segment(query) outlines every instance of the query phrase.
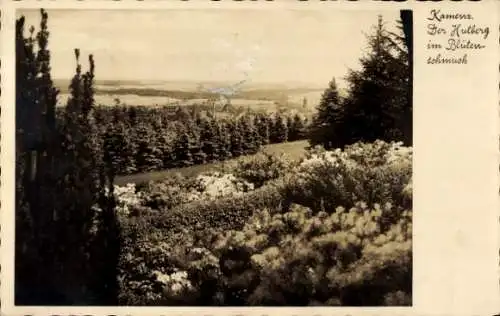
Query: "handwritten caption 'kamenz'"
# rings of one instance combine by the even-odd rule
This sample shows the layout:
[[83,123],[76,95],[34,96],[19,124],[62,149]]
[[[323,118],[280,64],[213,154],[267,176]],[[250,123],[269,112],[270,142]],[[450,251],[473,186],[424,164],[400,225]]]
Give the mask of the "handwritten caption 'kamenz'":
[[430,16],[426,19],[430,21],[427,25],[427,34],[431,37],[427,43],[427,50],[434,51],[441,51],[427,57],[427,64],[468,64],[468,53],[462,53],[465,51],[477,51],[486,48],[484,42],[488,37],[490,33],[490,28],[475,22],[472,14],[464,13],[443,13],[439,10],[434,9],[430,11]]

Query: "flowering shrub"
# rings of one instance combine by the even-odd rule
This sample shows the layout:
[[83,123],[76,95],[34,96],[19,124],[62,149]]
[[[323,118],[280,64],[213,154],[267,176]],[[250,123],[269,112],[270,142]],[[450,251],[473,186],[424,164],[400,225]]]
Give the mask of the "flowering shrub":
[[[312,216],[309,209],[297,206],[289,212],[272,216],[266,210],[258,213],[253,217],[242,231],[232,231],[222,234],[214,244],[213,251],[221,260],[221,268],[229,266],[227,261],[234,260],[229,267],[243,266],[247,269],[232,269],[224,274],[231,277],[226,282],[226,297],[230,298],[234,290],[247,289],[242,298],[247,305],[307,305],[311,304],[342,305],[385,305],[385,295],[399,291],[404,292],[408,298],[411,288],[411,211],[407,211],[398,219],[392,218],[393,208],[389,205],[369,210],[365,204],[359,203],[348,211],[340,207],[329,216],[325,211]],[[246,282],[233,288],[231,279],[246,278]],[[246,254],[224,257],[228,252]],[[383,282],[388,278],[392,278],[391,283]],[[358,295],[362,292],[366,292],[367,296]]]
[[176,232],[186,229],[190,231],[197,231],[210,228],[225,230],[241,228],[252,215],[254,210],[267,207],[273,208],[277,209],[282,202],[278,184],[269,183],[269,184],[255,190],[235,196],[226,196],[211,200],[199,200],[181,205],[161,214],[160,216],[153,215],[150,220],[150,224],[158,229]]
[[346,305],[411,305],[412,255],[412,211],[405,211],[394,217],[395,210],[390,204],[368,208],[366,203],[357,203],[355,207],[347,210],[339,206],[335,212],[320,212],[314,215],[310,209],[294,204],[290,211],[282,214],[266,209],[256,212],[241,230],[216,231],[204,230],[197,234],[180,233],[170,236],[168,241],[152,238],[134,248],[141,254],[134,259],[126,261],[129,266],[128,281],[124,287],[128,298],[127,304],[133,304],[133,299],[150,304],[173,305]]
[[164,274],[156,270],[152,272],[156,277],[157,281],[161,283],[166,296],[171,297],[182,299],[183,296],[188,294],[192,291],[193,287],[191,283],[188,279],[188,275],[186,271],[177,271],[170,274]]
[[338,149],[333,151],[322,151],[317,149],[309,154],[294,171],[285,187],[284,194],[288,200],[312,207],[316,211],[327,209],[335,209],[339,204],[350,208],[356,201],[364,201],[369,204],[389,202],[400,208],[411,208],[408,189],[411,188],[412,170],[412,152],[411,148],[402,147],[400,143],[387,143],[379,141],[372,144],[364,144],[360,143],[349,146],[343,151]]
[[129,183],[125,186],[120,186],[114,185],[114,194],[116,199],[117,207],[116,209],[119,216],[129,216],[134,207],[139,206],[142,202],[143,195],[141,192],[137,192],[136,189],[135,184]]
[[193,202],[214,200],[223,197],[231,196],[235,197],[254,189],[254,185],[238,178],[231,174],[216,172],[207,172],[192,178],[185,178],[180,175],[167,178],[161,181],[150,182],[146,184],[140,189],[143,199],[143,204],[152,209],[165,211]]
[[193,185],[193,189],[190,191],[191,195],[191,200],[211,200],[226,196],[237,196],[254,189],[254,185],[243,180],[237,178],[232,174],[216,172],[211,172],[197,176]]
[[140,191],[143,192],[144,200],[144,205],[155,210],[167,210],[179,205],[190,202],[192,199],[188,193],[189,184],[189,180],[179,174],[166,178],[161,181],[151,181],[141,186]]
[[277,156],[266,153],[258,153],[258,154],[238,160],[237,165],[231,170],[237,177],[253,183],[256,187],[260,187],[270,180],[277,179],[283,176],[291,170],[293,166],[293,164],[285,155]]
[[[146,270],[148,282],[142,282],[143,295],[147,297],[157,297],[157,304],[214,305],[380,305],[411,305],[411,258],[412,234],[411,211],[404,211],[397,219],[392,216],[394,211],[391,205],[377,206],[371,209],[364,203],[358,203],[350,211],[338,206],[336,212],[321,212],[315,215],[310,209],[295,205],[286,213],[272,215],[273,211],[265,209],[255,213],[242,230],[230,230],[226,232],[205,232],[205,238],[196,240],[192,235],[183,235],[184,243],[177,240],[175,245],[168,247],[162,243],[149,249],[148,263],[157,265]],[[132,287],[139,285],[128,283]]]
[[[138,217],[122,218],[122,234],[123,240],[120,264],[120,281],[121,287],[120,304],[129,305],[157,305],[197,304],[204,301],[203,297],[207,295],[197,287],[193,287],[197,293],[185,294],[192,290],[188,285],[184,286],[182,291],[171,290],[158,280],[158,271],[165,275],[170,275],[177,271],[198,271],[200,278],[207,272],[202,269],[208,269],[203,263],[206,258],[198,262],[199,254],[192,253],[197,241],[200,245],[206,245],[210,240],[210,232],[214,229],[218,231],[242,228],[251,216],[254,210],[264,206],[277,207],[280,201],[278,191],[271,185],[234,197],[230,196],[211,200],[199,200],[179,205],[166,212],[150,212]],[[184,301],[186,296],[192,299],[188,302]],[[163,296],[163,292],[169,292],[168,296]]]
[[119,268],[120,273],[119,282],[121,289],[119,297],[119,301],[121,305],[148,305],[153,304],[162,298],[162,292],[164,285],[161,280],[158,280],[158,273],[167,274],[172,265],[170,262],[170,254],[172,250],[167,244],[159,242],[153,238],[143,240],[136,240],[128,239],[122,247],[122,253]]
[[[114,185],[113,192],[115,200],[116,206],[115,210],[119,218],[126,218],[132,215],[131,214],[140,210],[144,202],[144,194],[138,191],[134,183],[130,183],[125,186]],[[102,210],[98,205],[94,205],[93,209],[95,212],[93,220],[93,225],[92,230],[93,234],[97,233],[96,228],[97,230],[98,219],[101,214]],[[108,197],[110,193],[108,188],[106,186],[105,193]]]
[[349,161],[353,163],[371,168],[372,167],[377,167],[392,163],[411,164],[412,156],[412,147],[404,147],[401,142],[393,142],[389,143],[379,140],[373,143],[365,143],[359,142],[348,146],[343,150],[337,149],[330,151],[326,151],[320,147],[315,147],[306,154],[306,159],[301,162],[301,167],[305,167],[321,163],[325,160],[332,162]]
[[[157,196],[161,198],[161,192],[170,192],[172,198],[179,198],[167,211],[129,219],[125,226],[121,271],[121,304],[134,305],[336,305],[340,306],[379,305],[411,305],[412,265],[412,215],[411,148],[405,148],[396,143],[377,142],[373,144],[356,144],[341,151],[314,150],[291,171],[272,180],[265,180],[262,187],[253,190],[250,178],[234,174],[208,173],[191,180],[180,180],[169,186],[165,182],[148,186],[159,188]],[[148,191],[144,190],[143,200],[148,200]]]

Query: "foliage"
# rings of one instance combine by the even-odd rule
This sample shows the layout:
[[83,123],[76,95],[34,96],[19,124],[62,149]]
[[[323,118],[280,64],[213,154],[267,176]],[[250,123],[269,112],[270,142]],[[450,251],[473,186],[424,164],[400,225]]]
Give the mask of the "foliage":
[[258,187],[260,187],[269,181],[282,177],[287,173],[291,171],[293,164],[290,159],[284,155],[279,156],[261,152],[253,156],[242,158],[244,159],[239,159],[235,167],[230,170],[236,177],[246,180]]
[[79,50],[75,50],[77,64],[76,71],[70,86],[71,96],[65,110],[56,121],[55,107],[58,91],[54,88],[50,73],[50,54],[47,48],[49,33],[47,27],[48,15],[42,8],[40,30],[34,38],[34,27],[30,29],[28,38],[24,38],[24,16],[16,21],[16,111],[17,115],[16,160],[16,304],[63,305],[76,304],[114,304],[117,294],[116,273],[115,268],[119,250],[118,238],[119,232],[114,213],[114,198],[105,192],[112,189],[113,174],[104,163],[101,140],[97,137],[99,128],[95,123],[93,115],[94,91],[93,85],[95,64],[92,55],[89,56],[89,70],[82,74],[79,58]]
[[346,78],[349,89],[349,95],[343,100],[339,100],[335,82],[331,82],[329,87],[324,94],[311,128],[310,142],[312,146],[323,145],[326,149],[339,148],[359,141],[372,142],[376,140],[393,141],[403,141],[407,145],[411,145],[412,114],[411,87],[411,74],[408,42],[404,36],[387,32],[381,17],[378,22],[373,34],[368,36],[369,52],[360,59],[361,70],[351,70]]
[[242,229],[217,232],[204,230],[204,239],[191,234],[180,233],[166,242],[158,239],[150,240],[136,249],[142,254],[133,261],[127,261],[134,264],[134,271],[141,267],[141,278],[135,273],[126,276],[135,279],[127,283],[125,291],[142,291],[141,295],[123,295],[125,300],[151,300],[154,304],[177,305],[270,305],[279,306],[336,305],[340,306],[381,305],[411,305],[411,211],[401,212],[399,219],[393,219],[391,206],[368,208],[363,203],[359,203],[348,211],[340,207],[330,214],[323,212],[313,216],[309,209],[297,205],[284,214],[274,214],[268,210],[257,211]]
[[[121,266],[121,303],[136,305],[251,305],[337,305],[341,306],[378,305],[411,305],[412,256],[411,221],[412,217],[411,176],[411,149],[397,144],[378,141],[372,144],[355,144],[342,151],[326,151],[320,148],[312,150],[300,165],[292,166],[281,163],[280,159],[262,156],[254,161],[242,163],[240,171],[260,168],[273,170],[280,176],[264,182],[263,187],[233,195],[200,195],[201,198],[183,202],[176,207],[127,218],[124,249]],[[225,175],[218,173],[204,175],[195,180],[179,178],[176,190],[189,194],[196,183],[216,183],[221,179],[239,179],[247,173]],[[148,189],[143,187],[140,194],[148,196]],[[200,185],[200,193],[211,185]],[[322,200],[326,202],[316,204],[309,202]],[[352,184],[354,189],[347,187],[345,183]],[[298,205],[303,201],[306,206]]]
[[235,197],[254,189],[254,185],[236,177],[232,174],[224,174],[217,172],[212,172],[208,173],[202,174],[195,178],[194,188],[190,192],[196,199],[209,200],[214,200],[223,197],[229,197],[227,196]]
[[142,193],[143,200],[143,205],[154,210],[168,210],[174,207],[191,201],[190,197],[187,193],[189,185],[188,180],[178,174],[174,176],[166,178],[161,181],[151,181],[146,184],[141,185],[137,190]]
[[288,141],[295,141],[304,139],[307,137],[307,133],[306,126],[307,125],[306,118],[304,118],[298,114],[295,114],[293,117],[289,116],[287,118],[287,124],[289,132],[288,135]]
[[[274,120],[260,113],[255,114],[247,113],[239,117],[227,118],[216,118],[201,116],[183,109],[179,112],[172,113],[168,108],[156,108],[123,106],[107,107],[102,106],[95,109],[96,124],[99,128],[96,135],[104,144],[106,161],[112,165],[116,174],[123,175],[196,165],[226,160],[244,155],[249,155],[257,153],[263,144],[286,142],[289,133],[295,140],[305,139],[305,118],[298,115],[292,116],[288,119],[280,115]],[[63,120],[63,115],[59,114],[59,119]]]
[[135,189],[135,194],[140,195],[140,204],[153,210],[159,210],[166,211],[184,204],[196,201],[204,201],[215,200],[222,197],[237,197],[244,193],[254,189],[254,185],[229,173],[222,173],[214,171],[215,172],[206,172],[192,178],[186,178],[178,174],[175,176],[167,178],[161,181],[151,181],[138,187],[137,190],[130,183],[128,186]]
[[317,212],[325,208],[333,208],[339,204],[351,208],[356,201],[365,201],[371,206],[377,203],[383,203],[387,202],[402,208],[411,208],[408,196],[404,193],[407,186],[411,185],[412,173],[412,153],[411,148],[401,146],[401,143],[387,143],[379,141],[366,144],[359,143],[349,146],[343,151],[337,149],[333,151],[312,151],[289,178],[289,183],[285,188],[284,196],[291,202],[299,202],[312,208]]
[[141,204],[143,200],[143,196],[142,192],[138,192],[136,188],[135,184],[130,183],[123,187],[115,185],[113,193],[116,201],[116,211],[118,215],[122,217],[126,217],[131,216],[131,213]]
[[289,132],[286,123],[285,119],[278,113],[274,116],[274,120],[272,122],[272,127],[270,137],[270,143],[279,143],[286,142],[288,139],[288,134]]
[[[244,304],[249,305],[382,305],[386,295],[398,291],[404,292],[407,297],[411,290],[411,213],[406,212],[394,222],[386,223],[391,219],[392,211],[390,207],[369,209],[360,204],[348,211],[339,208],[330,215],[324,212],[311,217],[309,209],[301,207],[295,207],[289,212],[272,216],[266,210],[256,213],[242,231],[232,231],[219,234],[209,250],[219,259],[220,283],[225,304],[234,305]],[[391,278],[393,282],[387,282],[385,278]]]
[[[263,188],[233,197],[220,198],[213,200],[198,199],[190,202],[185,200],[175,208],[161,211],[148,209],[144,212],[122,217],[123,237],[122,252],[119,266],[120,274],[120,287],[119,300],[120,304],[133,305],[159,305],[164,304],[162,297],[168,283],[166,275],[170,275],[178,271],[193,259],[188,259],[186,250],[191,248],[195,241],[209,238],[214,230],[229,230],[243,227],[255,209],[263,207],[276,207],[279,202],[278,191],[269,187]],[[189,299],[189,292],[184,295],[176,295],[168,304],[179,304],[186,303],[185,298]],[[141,201],[129,199],[131,203],[128,207],[134,209],[138,208]],[[147,190],[143,189],[141,199],[147,195]],[[178,195],[185,196],[189,195],[185,192]]]
[[342,146],[342,142],[339,142],[342,136],[340,135],[341,131],[340,127],[342,123],[343,108],[342,107],[342,100],[339,94],[335,78],[330,81],[328,88],[324,92],[317,108],[317,112],[313,118],[313,123],[312,123],[309,137],[311,146],[322,145],[327,149],[337,148]]
[[194,198],[192,203],[181,204],[169,210],[165,210],[157,215],[153,213],[149,218],[145,216],[144,219],[150,221],[151,226],[166,230],[177,231],[185,229],[190,231],[208,228],[227,229],[238,227],[242,227],[247,219],[252,215],[253,210],[265,207],[278,207],[281,203],[281,194],[278,189],[278,184],[271,183],[258,189],[242,194],[229,194],[216,199],[200,199]]

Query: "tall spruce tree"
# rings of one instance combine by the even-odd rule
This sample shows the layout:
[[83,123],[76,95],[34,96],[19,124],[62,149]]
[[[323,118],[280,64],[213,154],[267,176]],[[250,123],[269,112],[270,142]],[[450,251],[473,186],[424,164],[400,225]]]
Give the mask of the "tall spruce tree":
[[201,150],[205,155],[205,159],[201,160],[202,161],[206,160],[208,162],[212,162],[218,160],[218,149],[217,134],[215,123],[216,125],[215,119],[211,118],[208,118],[201,120],[200,125],[201,130],[200,135]]
[[287,141],[288,139],[288,127],[283,117],[280,113],[276,113],[272,122],[271,137],[271,143],[282,143]]
[[240,156],[244,154],[244,150],[243,145],[244,141],[244,137],[242,128],[238,120],[234,120],[230,123],[229,128],[230,133],[231,149],[231,156],[235,158]]
[[[29,36],[25,38],[25,18],[22,17],[16,21],[16,230],[15,295],[16,303],[36,303],[36,296],[42,297],[41,284],[45,283],[44,275],[35,272],[38,266],[47,265],[46,258],[40,246],[44,241],[41,237],[42,227],[47,226],[49,212],[44,209],[34,210],[32,206],[37,204],[39,195],[37,189],[39,178],[37,174],[38,160],[40,153],[45,147],[36,131],[42,122],[43,105],[37,103],[40,85],[37,79],[38,72],[34,44],[34,27],[29,28]],[[46,18],[42,10],[42,25]]]
[[346,143],[352,143],[360,140],[370,142],[379,139],[389,141],[395,140],[400,141],[404,140],[408,129],[408,113],[411,113],[411,99],[409,91],[411,85],[410,78],[408,47],[402,44],[402,36],[397,38],[386,30],[382,17],[380,16],[373,35],[368,36],[369,53],[360,59],[361,67],[359,71],[351,71],[347,77],[347,81],[349,85],[349,95],[344,105],[345,113],[345,125],[343,130],[347,135]]
[[361,69],[357,70],[350,70],[347,79],[349,93],[347,98],[340,100],[334,79],[330,83],[328,88],[323,95],[316,114],[310,127],[310,145],[322,145],[327,149],[344,146],[359,141],[372,142],[378,139],[389,141],[404,141],[406,145],[411,145],[412,117],[411,83],[412,79],[411,62],[411,28],[407,27],[411,19],[411,12],[402,11],[401,16],[403,22],[398,21],[399,34],[388,32],[380,15],[372,35],[367,36],[369,49],[366,55],[360,58]]
[[258,151],[258,147],[255,127],[253,125],[251,121],[251,115],[243,115],[239,120],[239,126],[240,126],[243,139],[242,146],[244,154],[253,154]]
[[145,172],[161,168],[163,164],[162,155],[161,151],[157,146],[156,134],[153,129],[151,124],[140,123],[136,126],[137,140],[137,147],[136,158],[135,160],[137,165],[138,171]]
[[402,131],[404,144],[411,147],[413,143],[413,12],[410,10],[400,10],[400,21],[398,21],[398,29],[400,34],[390,34],[396,39],[396,46],[400,48],[399,51],[403,67],[407,65],[408,79],[406,93],[406,105],[402,112],[401,119],[399,122],[399,127]]
[[327,88],[322,95],[320,102],[317,107],[317,111],[313,118],[313,121],[311,125],[309,140],[311,146],[321,145],[328,149],[334,148],[340,146],[343,142],[343,138],[341,134],[341,127],[343,124],[343,110],[339,93],[335,78],[333,78],[330,82]]
[[196,139],[193,139],[193,134],[186,130],[182,130],[180,133],[175,146],[176,159],[175,163],[176,167],[180,167],[189,166],[193,165],[194,161],[193,156],[193,152],[196,151]]
[[230,123],[226,121],[221,121],[223,122],[219,122],[220,128],[220,135],[221,145],[220,147],[221,151],[219,155],[221,158],[226,159],[233,157],[232,152],[232,138],[230,126]]
[[256,123],[259,135],[261,140],[261,145],[265,145],[269,144],[270,140],[270,125],[266,116],[262,114],[259,114],[256,118]]
[[[118,234],[112,191],[113,175],[103,162],[100,141],[95,132],[97,128],[92,118],[94,63],[91,55],[89,59],[91,69],[83,75],[78,61],[79,53],[76,49],[77,71],[71,86],[71,97],[61,122],[56,124],[56,104],[57,92],[50,77],[50,55],[48,49],[47,13],[42,9],[40,29],[35,38],[33,27],[28,38],[24,38],[24,17],[20,18],[16,24],[16,139],[16,262],[15,303],[27,305],[113,304],[116,297],[116,262],[119,250]],[[35,53],[35,42],[39,48]],[[106,195],[106,187],[111,193]]]
[[305,137],[306,129],[305,123],[302,117],[297,113],[293,117],[289,116],[289,132],[289,140],[292,141],[301,140]]
[[291,115],[286,115],[286,124],[288,131],[288,141],[294,141],[295,139],[295,133],[293,123],[293,119]]

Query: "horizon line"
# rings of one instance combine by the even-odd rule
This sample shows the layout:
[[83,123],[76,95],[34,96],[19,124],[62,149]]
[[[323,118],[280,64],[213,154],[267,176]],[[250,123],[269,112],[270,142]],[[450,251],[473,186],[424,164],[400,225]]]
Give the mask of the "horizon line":
[[[104,81],[139,82],[187,82],[191,83],[216,82],[226,82],[239,81],[235,79],[203,79],[199,80],[195,79],[148,79],[140,78],[136,79],[128,78],[104,78],[100,79],[96,78],[95,81]],[[253,84],[295,84],[318,85],[328,85],[328,82],[324,83],[310,81],[288,80],[278,81],[279,80],[271,81],[262,80],[258,81],[249,80],[244,83]],[[70,81],[73,79],[70,77],[52,77],[52,81]],[[346,79],[342,77],[332,76],[337,81],[346,81]]]

